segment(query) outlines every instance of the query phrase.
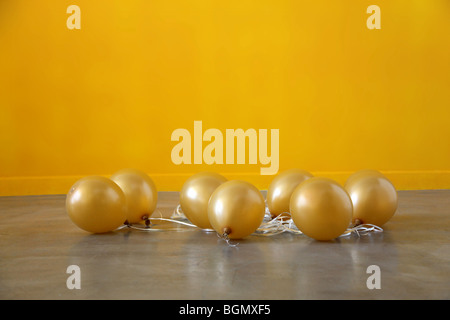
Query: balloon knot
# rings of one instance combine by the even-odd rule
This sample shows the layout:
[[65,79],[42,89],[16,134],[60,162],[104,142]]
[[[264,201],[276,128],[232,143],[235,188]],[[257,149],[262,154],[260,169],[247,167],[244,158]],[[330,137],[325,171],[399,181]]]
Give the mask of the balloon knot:
[[227,235],[231,234],[231,228],[227,227],[223,228],[223,236],[226,236],[224,235],[229,236]]
[[222,235],[219,236],[219,234],[218,234],[219,238],[223,239],[230,247],[238,247],[236,246],[240,243],[232,243],[231,240],[228,235],[231,233],[231,229],[227,227],[225,227],[224,229],[223,227],[223,231]]

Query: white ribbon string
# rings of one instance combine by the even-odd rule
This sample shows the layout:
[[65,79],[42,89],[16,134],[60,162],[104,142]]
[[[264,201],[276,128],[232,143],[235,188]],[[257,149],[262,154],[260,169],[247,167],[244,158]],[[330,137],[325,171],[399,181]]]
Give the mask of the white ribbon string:
[[[293,221],[289,212],[284,212],[273,218],[266,203],[263,221],[253,234],[260,236],[272,236],[287,232],[293,234],[303,234],[301,230],[299,230]],[[216,230],[210,229],[202,229],[191,223],[184,214],[180,205],[177,205],[170,218],[164,218],[159,211],[160,217],[149,218],[150,221],[167,221],[199,229],[208,232],[213,232]],[[359,237],[371,233],[379,233],[384,231],[381,227],[371,224],[360,224],[355,226],[351,226],[339,237],[347,237],[354,233]],[[145,231],[155,232],[156,231],[184,231],[189,230],[184,228],[155,228],[153,224],[145,226],[138,224],[125,224],[115,230],[121,230],[125,228],[130,228]],[[236,247],[239,243],[232,243],[226,234],[222,234],[217,233],[218,237],[226,241],[229,246]]]
[[270,236],[278,234],[285,232],[288,232],[296,234],[303,234],[295,225],[290,217],[290,213],[286,212],[280,214],[273,219],[266,206],[266,213],[262,223],[260,226],[255,232],[256,235]]
[[[162,218],[163,220],[181,223],[190,226],[199,228],[198,227],[190,223],[182,222],[182,220],[184,220],[189,221],[185,215],[184,214],[181,208],[181,205],[178,205],[175,209],[171,217],[171,219],[166,219]],[[231,241],[231,240],[226,233],[222,234],[216,233],[219,238],[223,240],[231,247],[236,247],[240,243],[235,243]],[[201,229],[205,231],[210,231],[215,232],[215,230],[213,229]]]
[[341,237],[351,235],[352,233],[356,233],[359,238],[362,234],[363,235],[373,232],[376,233],[383,232],[383,230],[381,227],[371,224],[360,224],[360,225],[349,227],[341,236]]
[[178,204],[176,208],[175,208],[173,213],[172,214],[171,218],[174,219],[187,219],[182,210],[180,204]]
[[221,236],[218,232],[217,235],[220,239],[221,239],[225,241],[228,245],[228,246],[232,247],[236,247],[240,244],[236,242],[237,243],[232,242],[230,238],[229,239],[228,234],[224,233]]
[[[166,221],[184,225],[187,226],[197,228],[194,224],[187,222],[188,221],[184,215],[181,211],[180,205],[178,205],[174,211],[170,219],[168,218],[163,218],[162,213],[158,210],[160,217],[149,218],[146,220],[153,221]],[[158,231],[185,231],[188,229],[172,228],[156,228],[151,224],[147,226],[143,226],[140,224],[131,224],[127,223],[115,230],[120,230],[126,228],[136,229],[137,230],[153,232]],[[210,229],[201,229],[206,231],[210,231]]]
[[216,230],[210,229],[203,229],[191,223],[190,222],[184,214],[181,208],[181,205],[177,205],[177,206],[171,216],[170,219],[162,218],[162,214],[160,218],[154,218],[157,219],[173,222],[181,224],[200,229],[207,232],[212,232]]
[[192,227],[198,227],[190,223],[184,222],[179,220],[173,219],[164,218],[160,217],[161,218],[150,218],[150,220],[156,220],[167,221],[176,223]]
[[[285,232],[296,234],[303,234],[296,226],[293,221],[289,212],[284,212],[273,218],[266,203],[265,216],[263,222],[259,228],[255,232],[256,235],[271,236],[279,234]],[[345,237],[350,235],[354,233],[358,235],[358,237],[374,232],[374,233],[383,232],[383,230],[381,227],[371,224],[359,224],[361,225],[351,226],[339,237]]]

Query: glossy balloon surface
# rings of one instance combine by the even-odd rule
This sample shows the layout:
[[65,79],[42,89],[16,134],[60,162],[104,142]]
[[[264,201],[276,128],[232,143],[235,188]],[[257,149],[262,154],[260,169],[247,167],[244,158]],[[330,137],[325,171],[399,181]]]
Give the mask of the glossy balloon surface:
[[133,169],[123,169],[113,174],[111,178],[122,190],[125,194],[127,211],[127,221],[130,223],[138,223],[147,219],[152,215],[156,208],[158,195],[156,187],[152,179],[145,173],[139,170]]
[[277,175],[272,181],[268,189],[267,194],[267,205],[272,217],[273,218],[285,212],[289,212],[290,200],[292,194],[295,188],[301,183],[307,179],[311,178],[314,176],[307,171],[296,169],[291,169],[283,172]]
[[392,182],[385,176],[379,172],[374,170],[363,170],[354,173],[350,176],[345,184],[345,188],[351,197],[353,204],[353,223],[358,224],[364,223],[367,224],[373,224],[381,227],[392,218],[396,211],[398,206],[398,194]]
[[66,199],[66,209],[70,218],[79,228],[92,233],[103,233],[115,230],[125,222],[126,218],[126,204],[125,195],[118,185],[108,178],[97,176],[90,176],[78,180],[72,187],[68,193]]
[[339,184],[333,180],[327,178],[317,177],[306,180],[296,187],[292,195],[290,202],[290,209],[292,218],[298,229],[308,236],[314,239],[323,241],[335,239],[344,233],[350,225],[352,217],[352,203],[350,197],[344,188]]
[[218,186],[227,181],[227,179],[220,174],[209,172],[196,173],[185,181],[180,193],[180,205],[183,212],[187,219],[199,228],[206,229],[212,229],[208,216],[208,203],[211,196]]
[[222,184],[215,190],[211,196],[208,207],[208,216],[211,224],[215,231],[221,235],[227,233],[229,239],[242,239],[253,233],[261,225],[265,212],[265,203],[264,198],[258,189],[247,181],[233,180]]

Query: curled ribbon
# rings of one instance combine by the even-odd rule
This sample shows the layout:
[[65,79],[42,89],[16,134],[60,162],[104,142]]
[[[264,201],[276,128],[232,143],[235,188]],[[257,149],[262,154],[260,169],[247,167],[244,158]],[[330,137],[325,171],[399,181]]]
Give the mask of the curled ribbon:
[[[284,212],[273,218],[266,204],[264,219],[260,226],[255,231],[252,235],[267,236],[272,236],[286,232],[294,234],[303,234],[294,223],[289,212]],[[354,233],[359,237],[366,234],[384,232],[381,227],[371,224],[359,224],[357,225],[352,225],[339,237],[344,237],[349,236]],[[152,221],[167,221],[195,228],[199,228],[190,222],[183,213],[180,204],[174,209],[174,211],[170,218],[164,218],[160,212],[160,217],[150,218],[147,220]],[[179,228],[154,228],[151,223],[147,223],[147,225],[145,226],[130,224],[125,224],[117,229],[118,230],[129,228],[145,231],[186,231]],[[236,247],[239,243],[232,243],[226,234],[217,234],[219,238],[223,239],[230,247]],[[207,232],[213,232],[213,229],[200,229]]]

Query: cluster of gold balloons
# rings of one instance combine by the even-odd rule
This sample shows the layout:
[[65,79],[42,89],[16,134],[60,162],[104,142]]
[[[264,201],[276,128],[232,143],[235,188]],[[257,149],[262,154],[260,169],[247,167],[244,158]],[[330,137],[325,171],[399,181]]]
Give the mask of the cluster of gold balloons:
[[91,176],[85,177],[77,181],[71,188],[66,197],[66,209],[70,218],[77,226],[86,231],[93,233],[103,233],[112,231],[125,224],[129,224],[145,222],[148,224],[149,218],[156,208],[157,202],[157,190],[153,181],[147,174],[135,169],[124,169],[115,173],[109,178],[98,176]]
[[229,181],[221,175],[213,172],[203,172],[192,175],[184,184],[180,193],[180,206],[187,219],[200,228],[205,229],[214,229],[219,235],[223,235],[231,239],[238,239],[246,237],[255,231],[263,221],[265,213],[265,203],[264,198],[259,190],[254,186],[246,181],[234,180]]
[[[299,230],[306,235],[317,240],[331,240],[340,236],[352,225],[368,224],[375,225],[379,227],[388,221],[394,214],[397,208],[397,192],[391,182],[380,172],[373,170],[364,170],[356,172],[350,176],[344,186],[331,179],[322,177],[315,177],[307,171],[296,169],[291,169],[281,173],[273,179],[267,191],[267,207],[272,218],[280,217],[292,220]],[[180,194],[180,206],[187,219],[197,226],[204,229],[212,228],[218,233],[232,239],[244,238],[257,230],[264,218],[266,204],[259,190],[248,182],[236,180],[229,181],[224,177],[215,173],[201,173],[191,176],[185,183]]]
[[[397,192],[392,183],[380,172],[373,170],[357,171],[349,177],[344,186],[329,178],[315,177],[305,170],[291,169],[278,174],[272,181],[267,191],[266,201],[260,191],[249,182],[238,180],[228,180],[222,175],[212,172],[203,172],[195,174],[186,180],[180,192],[180,207],[183,213],[190,222],[201,229],[213,229],[220,235],[229,239],[242,239],[255,232],[264,220],[267,208],[272,218],[280,217],[291,220],[303,234],[317,240],[332,240],[343,234],[351,225],[370,224],[380,227],[394,216],[398,206]],[[145,222],[148,226],[150,217],[157,207],[157,190],[153,181],[147,174],[135,169],[125,169],[115,173],[109,178],[94,176],[82,178],[73,185],[66,198],[66,209],[73,222],[82,229],[94,233],[102,233],[112,231],[123,225]]]
[[308,236],[317,240],[332,240],[343,234],[351,225],[370,224],[380,227],[392,218],[397,209],[398,203],[398,198],[396,189],[386,176],[375,170],[363,170],[355,172],[349,177],[344,186],[331,179],[323,177],[314,177],[308,172],[293,169],[283,172],[273,179],[267,194],[267,206],[273,217],[282,214],[287,214],[291,216],[294,223],[298,229]]

